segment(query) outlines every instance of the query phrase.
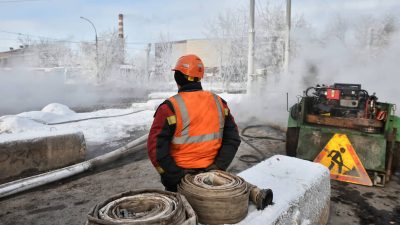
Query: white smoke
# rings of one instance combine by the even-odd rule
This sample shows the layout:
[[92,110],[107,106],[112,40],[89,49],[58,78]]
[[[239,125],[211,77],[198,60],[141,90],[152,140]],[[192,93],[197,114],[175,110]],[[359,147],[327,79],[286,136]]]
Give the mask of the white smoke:
[[39,110],[51,103],[60,103],[76,109],[90,110],[91,108],[111,106],[116,107],[123,107],[123,104],[118,105],[124,101],[128,106],[133,100],[142,99],[147,95],[146,86],[137,82],[129,82],[129,80],[121,80],[121,82],[110,82],[99,85],[84,82],[79,79],[72,83],[66,81],[64,72],[55,71],[51,72],[40,72],[20,69],[22,70],[4,70],[0,71],[0,115],[15,114],[30,110]]

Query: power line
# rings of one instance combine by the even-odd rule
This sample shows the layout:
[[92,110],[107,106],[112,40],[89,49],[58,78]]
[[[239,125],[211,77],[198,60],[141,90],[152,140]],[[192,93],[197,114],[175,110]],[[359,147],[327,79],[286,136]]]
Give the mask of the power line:
[[[61,42],[76,43],[81,44],[79,43],[86,42],[94,42],[92,41],[74,41],[62,39],[60,39],[49,37],[38,35],[34,35],[25,33],[15,32],[10,31],[0,30],[0,33],[4,33],[16,35],[30,37],[34,37],[44,39]],[[152,42],[125,42],[125,44],[130,45],[144,45]],[[104,41],[100,39],[99,39],[99,41]]]
[[126,44],[135,45],[144,45],[150,43],[151,43],[153,42],[125,42]]
[[0,37],[0,40],[17,40],[14,38],[6,38]]
[[126,49],[135,50],[141,51],[145,51],[147,49],[137,48],[125,47]]
[[0,33],[4,33],[16,35],[30,37],[34,37],[44,39],[60,42],[77,43],[83,43],[79,41],[74,41],[59,39],[54,38],[50,37],[35,35],[24,33],[14,32],[2,30],[0,30]]

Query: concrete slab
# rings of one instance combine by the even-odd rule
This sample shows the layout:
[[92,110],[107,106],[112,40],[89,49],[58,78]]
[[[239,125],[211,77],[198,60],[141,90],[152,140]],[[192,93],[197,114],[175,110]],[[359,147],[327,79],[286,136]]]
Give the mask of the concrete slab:
[[330,183],[329,170],[325,167],[319,164],[299,159],[281,155],[276,155],[238,174],[248,182],[256,185],[261,188],[269,188],[273,190],[274,196],[274,205],[268,207],[262,211],[257,211],[254,205],[250,205],[247,217],[238,224],[267,225],[295,224],[298,225],[322,225],[327,224],[329,215],[330,199],[331,194]]
[[6,134],[1,136],[0,143],[0,183],[4,183],[12,180],[16,178],[20,178],[30,176],[42,172],[70,165],[83,161],[85,156],[86,146],[84,136],[82,132],[66,133],[59,132],[57,133],[38,134],[35,136],[34,134],[24,135],[11,135],[8,139]]

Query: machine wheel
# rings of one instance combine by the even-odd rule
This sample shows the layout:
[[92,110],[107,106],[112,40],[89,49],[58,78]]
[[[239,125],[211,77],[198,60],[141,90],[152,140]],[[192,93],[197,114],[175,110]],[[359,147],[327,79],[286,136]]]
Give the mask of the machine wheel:
[[[385,165],[386,171],[386,182],[388,182],[390,181],[392,176],[397,172],[400,172],[399,170],[400,170],[399,166],[400,164],[400,142],[395,142],[393,152],[391,164],[391,167],[389,168],[390,146],[391,142],[387,142],[386,161],[386,167]],[[390,170],[390,175],[388,175],[388,171]]]
[[394,155],[393,160],[392,170],[392,174],[399,170],[400,170],[400,142],[396,142],[395,145]]
[[296,150],[297,150],[299,134],[300,128],[296,127],[289,127],[287,128],[286,137],[286,152],[287,156],[289,156],[296,157],[297,153]]

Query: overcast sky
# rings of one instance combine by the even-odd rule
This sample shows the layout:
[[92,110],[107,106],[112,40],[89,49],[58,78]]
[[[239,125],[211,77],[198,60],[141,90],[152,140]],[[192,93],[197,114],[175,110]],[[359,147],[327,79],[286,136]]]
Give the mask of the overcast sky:
[[[10,47],[18,47],[17,39],[18,35],[7,33],[11,32],[28,34],[45,37],[61,39],[67,39],[73,41],[94,40],[94,32],[89,23],[80,19],[80,15],[88,18],[94,23],[99,33],[117,28],[118,13],[123,13],[125,17],[124,24],[125,33],[131,49],[139,49],[144,47],[139,43],[157,42],[161,33],[168,33],[173,40],[203,38],[206,25],[221,12],[239,7],[246,7],[250,0],[107,0],[0,0],[0,51],[6,50]],[[292,15],[302,15],[316,27],[323,27],[330,18],[340,15],[348,19],[361,15],[370,15],[386,13],[398,14],[400,10],[400,0],[292,0]],[[270,0],[271,3],[283,6],[287,0]],[[267,4],[268,0],[256,0],[258,6]]]

